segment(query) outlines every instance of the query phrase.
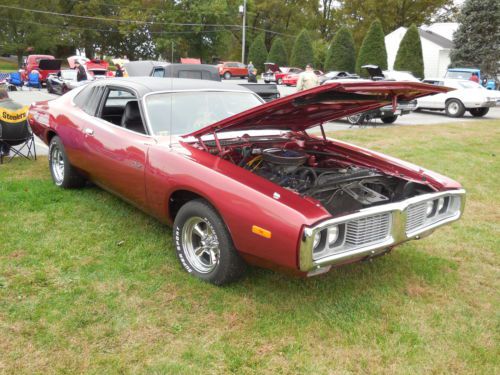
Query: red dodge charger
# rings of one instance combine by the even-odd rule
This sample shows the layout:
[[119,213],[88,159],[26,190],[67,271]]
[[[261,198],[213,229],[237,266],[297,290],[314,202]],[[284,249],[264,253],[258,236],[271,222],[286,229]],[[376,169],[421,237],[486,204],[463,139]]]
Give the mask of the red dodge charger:
[[[408,82],[369,82],[333,83],[265,103],[256,94],[240,86],[200,80],[147,78],[142,77],[96,81],[54,100],[34,103],[29,112],[29,122],[35,134],[49,145],[49,167],[54,183],[63,188],[82,188],[90,181],[115,194],[173,227],[173,242],[182,267],[192,275],[218,285],[233,281],[242,275],[247,264],[291,271],[301,275],[313,276],[326,272],[334,266],[376,257],[385,254],[398,244],[428,235],[436,228],[459,219],[464,209],[465,193],[459,183],[441,175],[395,158],[326,137],[322,126],[324,122],[430,94],[446,92],[448,88]],[[319,125],[323,136],[314,136],[307,130]]]

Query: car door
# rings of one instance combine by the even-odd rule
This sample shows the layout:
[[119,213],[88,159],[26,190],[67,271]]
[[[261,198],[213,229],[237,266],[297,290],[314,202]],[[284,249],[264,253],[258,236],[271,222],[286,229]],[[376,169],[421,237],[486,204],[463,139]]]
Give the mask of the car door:
[[248,70],[246,65],[241,63],[239,63],[237,64],[238,74],[240,76],[247,76],[248,74]]
[[[434,95],[430,95],[417,99],[419,109],[420,108],[445,109],[445,101],[448,96],[447,92]],[[438,86],[444,86],[444,81],[440,80],[424,80],[424,83],[432,84]]]
[[122,126],[124,113],[119,119],[118,113],[121,108],[123,113],[129,101],[137,101],[139,110],[138,96],[132,90],[122,87],[108,86],[102,96],[94,121],[84,129],[85,136],[84,141],[85,149],[90,166],[89,171],[91,179],[97,184],[111,191],[139,207],[146,207],[144,174],[149,146],[154,142],[153,138],[147,134],[145,128],[142,132]]

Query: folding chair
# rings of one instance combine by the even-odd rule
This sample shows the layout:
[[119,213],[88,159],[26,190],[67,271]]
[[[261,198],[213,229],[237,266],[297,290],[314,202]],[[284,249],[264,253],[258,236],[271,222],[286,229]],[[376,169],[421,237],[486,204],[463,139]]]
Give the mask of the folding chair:
[[[23,122],[25,123],[20,124],[0,123],[0,145],[9,145],[12,155],[6,158],[9,163],[15,156],[23,157],[27,159],[32,159],[36,160],[36,152],[34,135],[27,121]],[[0,152],[0,164],[3,164],[4,157]],[[21,146],[16,148],[13,146]]]
[[40,89],[41,89],[41,85],[40,78],[38,73],[30,73],[28,76],[27,87],[34,87]]
[[10,73],[9,84],[15,87],[17,87],[22,88],[24,84],[20,73],[18,72],[14,72],[16,73]]

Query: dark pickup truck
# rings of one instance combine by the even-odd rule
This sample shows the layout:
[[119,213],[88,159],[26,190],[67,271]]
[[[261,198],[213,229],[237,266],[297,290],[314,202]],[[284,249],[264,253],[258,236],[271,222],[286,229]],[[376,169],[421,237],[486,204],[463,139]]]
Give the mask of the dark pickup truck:
[[[172,77],[177,78],[199,79],[206,80],[221,81],[218,69],[215,65],[201,64],[182,64],[153,61],[135,61],[124,64],[128,76],[132,77],[141,76],[148,76],[168,78]],[[238,84],[253,91],[266,101],[270,101],[281,97],[275,84],[240,83]]]

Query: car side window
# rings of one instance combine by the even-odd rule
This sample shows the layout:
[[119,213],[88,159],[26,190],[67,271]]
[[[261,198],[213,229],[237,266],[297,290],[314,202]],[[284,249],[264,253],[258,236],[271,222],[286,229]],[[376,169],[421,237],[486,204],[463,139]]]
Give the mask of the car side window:
[[74,98],[73,101],[76,105],[78,107],[82,109],[84,108],[91,96],[92,90],[93,92],[93,87],[89,86],[87,86],[81,90]]
[[164,77],[164,75],[165,73],[163,68],[155,68],[153,72],[153,77]]
[[102,106],[99,117],[113,124],[138,133],[146,134],[146,130],[141,116],[138,99],[135,94],[127,90],[119,88],[109,88]]

